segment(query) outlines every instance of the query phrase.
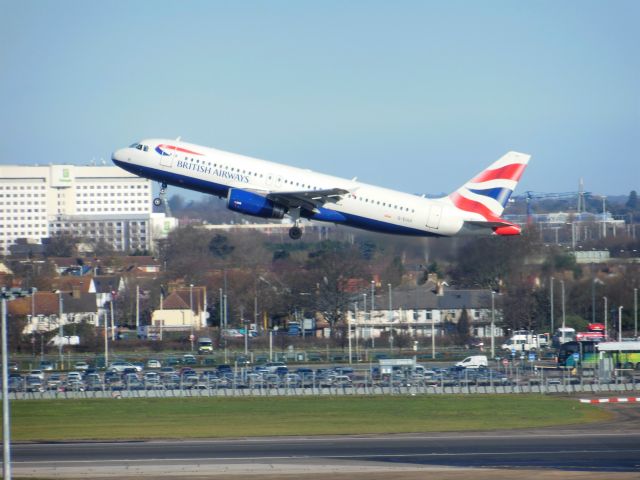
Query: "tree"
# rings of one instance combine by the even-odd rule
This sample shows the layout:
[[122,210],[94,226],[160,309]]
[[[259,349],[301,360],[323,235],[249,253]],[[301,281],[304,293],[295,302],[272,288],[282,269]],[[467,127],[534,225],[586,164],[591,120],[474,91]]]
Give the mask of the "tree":
[[226,236],[218,234],[216,234],[209,243],[208,247],[209,251],[213,256],[224,260],[229,257],[236,247],[230,245],[228,240]]
[[49,237],[45,243],[45,249],[44,253],[47,257],[51,256],[56,257],[71,257],[77,255],[77,244],[81,241],[70,234],[64,233],[63,234],[51,237]]
[[340,320],[344,311],[353,300],[354,294],[345,289],[348,279],[361,278],[367,273],[364,262],[360,257],[356,248],[344,243],[334,242],[322,242],[317,250],[310,252],[306,267],[316,286],[315,304],[317,309],[324,314],[333,331]]
[[456,343],[459,345],[465,345],[468,343],[470,336],[470,322],[468,312],[465,306],[463,309],[459,319],[456,325],[455,330]]
[[101,257],[113,255],[115,252],[113,245],[102,238],[100,238],[95,241],[92,244],[94,255],[97,257]]
[[637,192],[634,190],[632,190],[629,195],[627,202],[625,204],[626,208],[632,211],[636,210],[639,206]]

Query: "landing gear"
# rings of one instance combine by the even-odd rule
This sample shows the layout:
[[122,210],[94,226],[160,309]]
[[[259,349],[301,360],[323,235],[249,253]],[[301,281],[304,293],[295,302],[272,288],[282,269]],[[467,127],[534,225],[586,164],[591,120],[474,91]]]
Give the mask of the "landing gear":
[[294,240],[299,240],[302,236],[302,230],[299,226],[300,218],[300,207],[297,207],[290,209],[288,213],[294,222],[294,226],[289,229],[289,237]]
[[161,207],[164,203],[168,209],[168,205],[166,201],[166,194],[167,184],[163,182],[162,184],[161,182],[161,187],[159,192],[159,196],[153,199],[153,205],[157,207]]
[[291,239],[296,240],[300,239],[302,236],[302,230],[299,226],[294,226],[289,229],[289,235]]

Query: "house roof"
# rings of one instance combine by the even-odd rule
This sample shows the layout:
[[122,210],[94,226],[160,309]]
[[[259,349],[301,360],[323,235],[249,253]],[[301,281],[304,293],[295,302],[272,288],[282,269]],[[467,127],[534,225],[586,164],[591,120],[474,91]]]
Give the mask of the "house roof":
[[[9,307],[9,313],[16,315],[31,315],[31,314],[47,316],[56,315],[60,312],[59,297],[58,293],[50,292],[36,292],[33,296],[19,298],[8,303]],[[82,292],[78,298],[74,297],[72,293],[66,292],[62,292],[62,309],[63,313],[78,313],[97,312],[96,299],[96,295],[91,293]]]
[[117,291],[119,288],[121,277],[117,275],[102,275],[98,276],[93,276],[93,283],[95,287],[95,293],[110,293],[113,291]]
[[59,299],[58,294],[51,292],[35,292],[35,294],[29,297],[24,297],[18,298],[8,303],[8,309],[10,314],[19,315],[31,315],[32,311],[36,315],[57,315],[59,311]]
[[[400,308],[405,309],[421,310],[425,309],[430,310],[457,310],[465,308],[474,309],[491,308],[491,290],[461,290],[445,289],[442,295],[437,295],[437,291],[429,286],[419,286],[417,287],[402,287],[392,290],[391,300],[392,308],[396,309]],[[389,309],[389,299],[388,295],[377,295],[375,306],[379,309]]]
[[63,295],[63,311],[66,313],[80,313],[97,312],[96,293],[82,293],[77,297],[71,294],[67,294]]
[[170,293],[163,301],[163,309],[190,309],[192,303],[194,312],[197,313],[201,312],[204,308],[204,303],[205,287],[200,287],[194,286],[192,291],[190,287],[185,287],[179,288]]
[[164,299],[163,304],[163,309],[170,310],[178,309],[179,310],[189,309],[189,304],[186,302],[184,300],[177,292],[173,292]]
[[65,291],[71,291],[75,288],[79,288],[81,292],[89,292],[92,280],[90,276],[62,276],[54,279],[52,283],[53,288],[58,290]]

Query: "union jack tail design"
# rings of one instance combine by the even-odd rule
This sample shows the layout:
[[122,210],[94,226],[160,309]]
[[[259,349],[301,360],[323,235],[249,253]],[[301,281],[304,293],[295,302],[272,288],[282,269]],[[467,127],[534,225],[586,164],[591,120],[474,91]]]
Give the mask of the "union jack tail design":
[[506,205],[529,161],[531,155],[515,152],[509,152],[502,157],[457,190],[449,195],[448,199],[459,209],[469,213],[468,220],[492,222],[505,222],[500,218]]

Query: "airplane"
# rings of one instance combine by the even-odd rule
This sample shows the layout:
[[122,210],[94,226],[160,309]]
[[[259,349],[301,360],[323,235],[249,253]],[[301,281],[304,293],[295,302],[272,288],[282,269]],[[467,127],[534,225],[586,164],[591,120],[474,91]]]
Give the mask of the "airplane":
[[287,216],[294,220],[288,235],[294,240],[302,237],[301,219],[329,222],[377,232],[425,237],[449,237],[459,235],[519,235],[522,230],[519,226],[500,217],[531,156],[526,154],[510,151],[451,194],[433,199],[358,182],[357,177],[350,180],[181,141],[180,136],[177,140],[161,139],[145,139],[112,153],[114,164],[134,174],[161,183],[160,197],[153,199],[154,205],[161,206],[168,185],[180,187],[225,198],[229,209],[246,215],[279,220]]

